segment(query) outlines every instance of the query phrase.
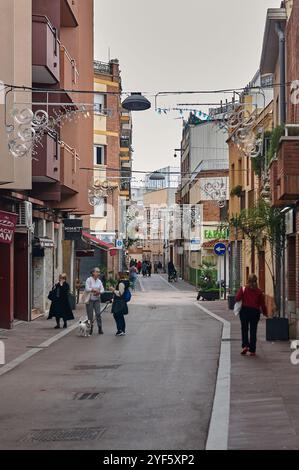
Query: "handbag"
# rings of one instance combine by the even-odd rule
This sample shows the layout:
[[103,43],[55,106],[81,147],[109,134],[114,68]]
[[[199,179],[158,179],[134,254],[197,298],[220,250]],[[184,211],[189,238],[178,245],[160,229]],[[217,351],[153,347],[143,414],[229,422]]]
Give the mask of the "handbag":
[[89,304],[91,296],[91,292],[87,292],[85,289],[84,291],[81,298],[82,303],[87,304]]
[[49,290],[48,299],[52,302],[56,299],[57,299],[58,296],[57,295],[56,286],[54,286],[50,292]]
[[[234,306],[234,315],[237,316],[239,315],[242,307],[242,300],[241,300],[237,302],[236,302]],[[242,287],[243,293],[244,295],[245,288],[246,287]]]

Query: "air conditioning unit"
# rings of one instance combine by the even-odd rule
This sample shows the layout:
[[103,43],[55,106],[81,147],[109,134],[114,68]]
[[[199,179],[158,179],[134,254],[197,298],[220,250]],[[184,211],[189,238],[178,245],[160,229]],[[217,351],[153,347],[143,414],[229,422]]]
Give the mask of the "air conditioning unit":
[[32,203],[28,202],[29,201],[25,201],[16,204],[16,212],[18,215],[17,226],[22,227],[30,228],[32,225],[33,220],[32,219]]

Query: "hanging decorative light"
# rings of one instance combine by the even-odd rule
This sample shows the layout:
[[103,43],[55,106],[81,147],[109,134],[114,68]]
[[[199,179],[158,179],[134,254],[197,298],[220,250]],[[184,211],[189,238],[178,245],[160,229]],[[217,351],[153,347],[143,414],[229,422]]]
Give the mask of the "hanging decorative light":
[[134,92],[123,101],[122,106],[125,109],[129,111],[144,111],[151,108],[151,104],[149,100],[140,93]]

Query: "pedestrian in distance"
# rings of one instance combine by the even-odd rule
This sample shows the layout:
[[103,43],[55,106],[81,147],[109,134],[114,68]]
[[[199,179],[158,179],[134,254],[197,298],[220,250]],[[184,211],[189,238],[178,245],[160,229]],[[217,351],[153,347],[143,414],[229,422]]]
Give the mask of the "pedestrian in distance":
[[142,266],[142,262],[139,260],[137,264],[138,275],[139,274],[141,273]]
[[131,266],[129,272],[129,280],[132,287],[133,292],[134,291],[136,286],[136,283],[138,275],[138,271],[136,267],[137,266]]
[[85,284],[84,299],[83,299],[86,304],[86,311],[88,319],[91,325],[90,336],[93,332],[94,312],[96,318],[98,329],[98,334],[103,334],[102,324],[101,309],[101,293],[104,293],[104,287],[102,282],[100,279],[100,268],[94,268],[91,273],[91,276],[87,279]]
[[56,321],[55,329],[60,329],[60,319],[64,320],[63,321],[63,328],[67,328],[67,320],[73,320],[74,316],[69,301],[70,287],[67,282],[67,275],[64,273],[59,276],[59,281],[53,288],[48,297],[51,301],[51,304],[48,319],[55,317]]
[[161,261],[159,261],[157,267],[157,271],[160,275],[162,273],[163,267]]
[[127,302],[130,301],[131,296],[129,288],[129,282],[125,280],[120,278],[115,290],[113,288],[114,295],[111,312],[112,312],[116,325],[117,331],[115,336],[124,336],[126,333],[126,326],[125,317],[128,313],[128,309]]
[[[267,317],[268,315],[267,309],[263,292],[259,289],[257,276],[254,274],[250,274],[247,285],[239,290],[236,296],[236,302],[242,302],[242,306],[240,311],[240,315],[242,339],[242,348],[241,355],[245,356],[248,352],[252,356],[256,356],[257,329],[260,318],[261,312]],[[249,336],[249,331],[250,333],[250,339]]]
[[142,263],[142,273],[143,277],[146,277],[147,273],[147,264],[146,260],[143,260]]
[[148,261],[147,267],[147,271],[148,277],[151,277],[152,269],[152,265],[150,261]]
[[174,264],[172,260],[170,260],[168,264],[168,282],[170,282],[177,279],[177,272],[175,268]]

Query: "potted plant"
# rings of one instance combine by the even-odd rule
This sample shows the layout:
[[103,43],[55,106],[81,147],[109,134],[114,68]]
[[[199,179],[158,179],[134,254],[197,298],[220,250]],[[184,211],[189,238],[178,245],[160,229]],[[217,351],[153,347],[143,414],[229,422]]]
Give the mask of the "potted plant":
[[233,188],[232,189],[230,193],[230,194],[232,197],[235,196],[240,198],[242,195],[243,189],[241,185],[238,185]]
[[215,264],[209,261],[204,261],[200,267],[200,277],[198,281],[199,292],[198,293],[197,300],[201,300],[199,299],[210,301],[219,300],[220,296],[219,287],[217,287],[217,272]]

